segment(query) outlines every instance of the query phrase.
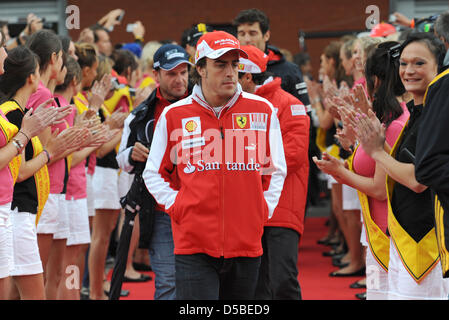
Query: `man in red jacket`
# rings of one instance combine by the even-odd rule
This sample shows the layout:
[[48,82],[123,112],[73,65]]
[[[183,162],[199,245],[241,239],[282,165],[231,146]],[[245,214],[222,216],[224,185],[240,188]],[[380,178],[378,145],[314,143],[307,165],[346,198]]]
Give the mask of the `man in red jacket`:
[[[269,101],[258,96],[243,92],[238,82],[239,56],[248,56],[240,48],[239,41],[232,35],[222,31],[215,31],[203,35],[198,41],[195,59],[194,79],[196,83],[190,96],[164,109],[156,126],[152,145],[143,175],[148,190],[171,217],[174,242],[177,299],[183,300],[190,299],[210,300],[221,299],[253,299],[257,282],[262,250],[261,240],[264,224],[272,215],[281,194],[286,173],[286,166],[279,122],[273,107]],[[173,172],[177,183],[173,183]]]
[[281,89],[281,78],[274,78],[266,71],[267,67],[268,56],[255,46],[241,46],[248,55],[248,59],[240,57],[239,80],[243,90],[263,97],[272,103],[277,113],[280,123],[287,167],[287,174],[281,196],[272,218],[265,225],[262,243],[264,252],[259,273],[259,279],[256,291],[256,299],[301,299],[301,291],[297,276],[298,244],[304,228],[304,220],[307,191],[309,167],[308,156],[309,132],[310,121],[304,105],[297,98]]

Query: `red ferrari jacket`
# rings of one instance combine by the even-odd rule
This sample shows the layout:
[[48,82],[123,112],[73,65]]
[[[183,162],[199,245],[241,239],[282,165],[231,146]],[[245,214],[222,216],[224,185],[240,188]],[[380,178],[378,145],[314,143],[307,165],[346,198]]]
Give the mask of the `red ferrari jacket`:
[[304,219],[307,196],[309,165],[308,157],[309,135],[310,118],[307,116],[305,107],[302,102],[281,88],[281,78],[275,78],[274,80],[265,84],[257,89],[255,94],[265,98],[272,103],[277,112],[281,128],[284,149],[287,168],[287,174],[281,196],[272,218],[266,224],[266,226],[272,226],[290,228],[302,235],[304,228]]
[[[261,237],[264,225],[276,207],[281,193],[286,173],[286,167],[281,133],[277,116],[270,102],[258,96],[243,92],[239,85],[235,94],[221,110],[218,114],[208,105],[199,86],[195,86],[192,95],[164,109],[156,126],[152,145],[143,175],[146,186],[158,203],[164,206],[166,211],[171,217],[175,250],[175,254],[187,254],[204,253],[214,257],[256,257],[262,255]],[[175,172],[180,188],[176,190],[170,182],[172,172]]]

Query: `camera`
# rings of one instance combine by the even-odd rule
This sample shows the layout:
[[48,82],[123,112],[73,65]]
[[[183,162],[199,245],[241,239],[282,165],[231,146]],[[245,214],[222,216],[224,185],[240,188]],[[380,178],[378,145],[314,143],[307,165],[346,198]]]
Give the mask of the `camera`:
[[434,25],[439,15],[433,15],[428,17],[419,19],[415,19],[415,24],[414,29],[421,32],[429,32],[433,33],[434,31]]

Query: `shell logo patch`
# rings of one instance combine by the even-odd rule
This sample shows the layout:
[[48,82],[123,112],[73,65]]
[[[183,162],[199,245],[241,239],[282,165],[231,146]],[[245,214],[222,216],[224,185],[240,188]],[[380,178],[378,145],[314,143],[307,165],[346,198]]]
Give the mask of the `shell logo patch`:
[[201,124],[200,117],[193,117],[189,118],[186,118],[182,119],[182,124],[183,136],[190,136],[194,135],[201,134]]
[[198,126],[195,121],[191,120],[186,123],[185,128],[189,133],[194,132],[195,130]]

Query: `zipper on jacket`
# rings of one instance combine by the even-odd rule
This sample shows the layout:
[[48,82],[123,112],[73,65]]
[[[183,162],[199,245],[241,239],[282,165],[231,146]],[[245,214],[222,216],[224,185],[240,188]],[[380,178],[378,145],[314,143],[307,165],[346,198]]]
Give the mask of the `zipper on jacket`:
[[224,180],[225,160],[225,145],[222,119],[218,119],[221,133],[222,143],[222,160],[221,173],[221,177],[222,181],[221,186],[222,191],[220,195],[221,197],[222,217],[222,230],[223,236],[222,251],[222,255],[224,259],[224,255],[225,247],[224,249],[225,241],[225,212],[224,205],[225,207],[224,192]]

